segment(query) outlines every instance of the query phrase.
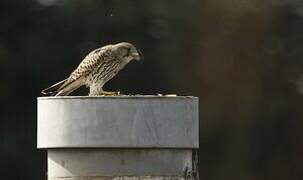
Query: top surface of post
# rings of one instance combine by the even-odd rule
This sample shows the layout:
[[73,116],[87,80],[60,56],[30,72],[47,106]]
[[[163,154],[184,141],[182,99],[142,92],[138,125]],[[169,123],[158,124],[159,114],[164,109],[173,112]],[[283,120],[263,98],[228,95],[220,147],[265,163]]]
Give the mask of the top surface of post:
[[199,148],[198,98],[190,96],[156,96],[148,95],[144,96],[140,95],[138,96],[106,96],[102,97],[74,96],[48,97],[38,97],[38,140],[37,144],[38,148],[70,148],[74,147],[85,148],[184,148]]

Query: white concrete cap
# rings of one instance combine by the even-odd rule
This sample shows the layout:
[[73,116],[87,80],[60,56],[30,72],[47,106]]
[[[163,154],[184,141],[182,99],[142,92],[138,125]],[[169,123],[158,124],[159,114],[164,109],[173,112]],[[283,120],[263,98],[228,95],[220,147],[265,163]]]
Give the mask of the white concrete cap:
[[174,96],[126,96],[104,97],[88,97],[84,96],[78,97],[68,96],[64,97],[42,97],[38,98],[38,137],[37,144],[38,148],[199,148],[198,98],[194,97]]

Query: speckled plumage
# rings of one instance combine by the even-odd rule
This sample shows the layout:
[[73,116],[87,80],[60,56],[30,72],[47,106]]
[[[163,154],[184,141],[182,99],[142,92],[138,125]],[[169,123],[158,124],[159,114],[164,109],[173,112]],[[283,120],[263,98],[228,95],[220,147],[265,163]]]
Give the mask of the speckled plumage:
[[43,90],[42,93],[48,95],[57,95],[55,96],[63,95],[67,95],[81,86],[85,85],[90,88],[89,96],[102,95],[114,95],[118,93],[112,92],[107,92],[102,89],[103,85],[112,78],[127,64],[133,59],[140,60],[140,56],[138,50],[133,45],[129,43],[124,42],[113,45],[108,45],[94,50],[87,55],[82,61],[79,65],[71,74],[68,78],[50,87]]

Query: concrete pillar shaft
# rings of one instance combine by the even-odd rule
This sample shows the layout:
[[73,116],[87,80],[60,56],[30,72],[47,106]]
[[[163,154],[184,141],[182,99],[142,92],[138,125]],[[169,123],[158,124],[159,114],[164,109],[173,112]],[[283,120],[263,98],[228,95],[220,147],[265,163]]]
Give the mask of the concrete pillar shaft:
[[129,179],[176,179],[193,178],[193,172],[196,171],[195,160],[193,153],[199,146],[198,115],[198,98],[192,97],[124,96],[116,97],[48,97],[38,98],[38,135],[37,144],[38,148],[45,148],[48,152],[48,180],[78,180]]

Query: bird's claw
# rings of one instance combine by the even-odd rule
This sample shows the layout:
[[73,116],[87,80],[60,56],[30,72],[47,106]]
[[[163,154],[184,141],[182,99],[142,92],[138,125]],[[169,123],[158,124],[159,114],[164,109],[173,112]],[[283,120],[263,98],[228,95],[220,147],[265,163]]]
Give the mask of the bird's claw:
[[120,91],[114,92],[109,92],[105,91],[101,93],[101,95],[106,96],[116,96],[120,95]]

